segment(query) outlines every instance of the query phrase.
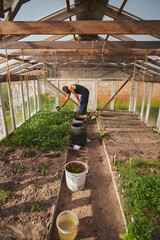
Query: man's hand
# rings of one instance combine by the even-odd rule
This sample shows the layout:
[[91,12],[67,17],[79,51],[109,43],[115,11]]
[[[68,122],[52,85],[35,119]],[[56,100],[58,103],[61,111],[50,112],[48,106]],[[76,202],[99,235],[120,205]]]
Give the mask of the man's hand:
[[79,101],[78,104],[79,108],[81,105]]

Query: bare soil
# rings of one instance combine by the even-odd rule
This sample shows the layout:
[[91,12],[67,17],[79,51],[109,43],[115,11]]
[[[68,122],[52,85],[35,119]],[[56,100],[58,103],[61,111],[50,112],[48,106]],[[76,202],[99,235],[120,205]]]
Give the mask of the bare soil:
[[149,160],[152,158],[154,158],[160,161],[160,135],[154,132],[152,128],[143,122],[138,119],[138,116],[128,112],[122,111],[105,111],[101,116],[99,120],[100,129],[104,129],[107,133],[104,139],[105,144],[107,152],[112,163],[113,157],[116,153],[116,161],[129,161],[130,159],[137,158]]
[[[50,227],[59,189],[62,172],[62,169],[66,159],[66,152],[59,152],[55,158],[49,153],[52,151],[47,151],[43,152],[38,150],[34,151],[29,151],[26,149],[10,148],[4,155],[5,147],[0,147],[0,189],[12,192],[12,198],[6,203],[0,201],[0,240],[20,240],[24,239],[31,240],[36,240],[47,239],[47,235]],[[35,202],[39,205],[40,211],[36,211],[36,206],[32,213],[31,208]],[[42,169],[44,168],[50,172],[42,174]],[[17,172],[18,167],[22,172]]]

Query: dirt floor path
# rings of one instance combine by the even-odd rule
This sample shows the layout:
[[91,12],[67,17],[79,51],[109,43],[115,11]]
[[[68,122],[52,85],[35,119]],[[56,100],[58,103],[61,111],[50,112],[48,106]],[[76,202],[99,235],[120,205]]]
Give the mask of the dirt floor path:
[[88,126],[87,127],[88,137],[91,141],[84,149],[87,153],[82,153],[75,151],[69,150],[68,154],[67,161],[78,160],[82,161],[88,165],[89,171],[87,176],[86,185],[84,189],[80,191],[74,193],[69,190],[66,185],[65,181],[65,177],[63,177],[61,190],[53,224],[52,238],[50,239],[59,240],[56,227],[55,222],[57,217],[59,213],[65,210],[71,210],[76,213],[80,221],[80,225],[78,233],[76,240],[80,239],[91,240],[119,240],[119,233],[124,233],[125,229],[120,209],[111,177],[107,160],[105,155],[103,146],[98,137],[98,128],[95,119],[87,122]]
[[112,164],[113,157],[116,153],[116,161],[128,161],[134,158],[139,158],[149,160],[152,158],[156,158],[160,162],[160,138],[159,134],[155,133],[153,130],[153,128],[147,125],[142,121],[139,120],[137,115],[127,111],[113,111],[109,110],[102,113],[99,120],[99,125],[101,129],[105,129],[106,133],[107,133],[104,139],[105,144],[107,152]]

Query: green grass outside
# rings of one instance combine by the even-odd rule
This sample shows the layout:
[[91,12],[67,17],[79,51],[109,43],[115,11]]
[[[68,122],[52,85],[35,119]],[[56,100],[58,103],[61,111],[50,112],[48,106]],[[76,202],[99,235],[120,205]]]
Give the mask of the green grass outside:
[[[115,110],[128,110],[129,108],[129,103],[117,102],[115,102],[114,107]],[[100,109],[101,109],[105,106],[106,102],[98,102],[97,104],[97,108]],[[106,108],[106,109],[110,109],[110,102],[109,104]]]

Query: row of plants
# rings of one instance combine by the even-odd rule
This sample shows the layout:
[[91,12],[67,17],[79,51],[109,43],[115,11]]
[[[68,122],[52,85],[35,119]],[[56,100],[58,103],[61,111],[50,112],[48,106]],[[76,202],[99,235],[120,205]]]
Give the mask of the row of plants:
[[156,240],[160,239],[160,170],[160,163],[156,159],[152,159],[149,161],[142,159],[134,159],[127,164],[124,162],[116,162],[112,169],[118,173],[120,180],[120,190],[123,195],[123,206],[127,221],[127,225],[128,233],[120,234],[120,238],[126,240]]
[[71,125],[71,121],[75,116],[75,112],[67,110],[62,110],[64,111],[54,112],[40,112],[36,114],[31,118],[24,123],[18,128],[14,131],[13,135],[9,137],[4,138],[0,143],[0,145],[10,146],[15,147],[28,147],[34,149],[43,149],[41,150],[50,149],[57,149],[62,150],[66,149],[67,143],[68,134],[70,125]]

